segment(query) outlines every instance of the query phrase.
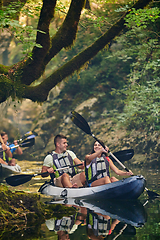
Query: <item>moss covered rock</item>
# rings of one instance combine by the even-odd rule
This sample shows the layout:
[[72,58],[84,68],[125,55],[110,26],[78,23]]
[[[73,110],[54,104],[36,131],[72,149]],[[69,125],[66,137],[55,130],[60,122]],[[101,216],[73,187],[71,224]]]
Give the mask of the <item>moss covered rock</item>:
[[38,221],[39,224],[44,223],[46,219],[50,219],[52,217],[56,217],[60,218],[65,215],[70,215],[74,213],[75,213],[75,209],[64,206],[57,204],[46,205],[40,201],[40,195],[32,193],[27,193],[19,191],[15,192],[10,191],[7,186],[6,186],[2,184],[0,186],[0,220],[1,224],[5,224],[13,222],[24,222],[28,224],[26,225],[31,225],[37,221]]

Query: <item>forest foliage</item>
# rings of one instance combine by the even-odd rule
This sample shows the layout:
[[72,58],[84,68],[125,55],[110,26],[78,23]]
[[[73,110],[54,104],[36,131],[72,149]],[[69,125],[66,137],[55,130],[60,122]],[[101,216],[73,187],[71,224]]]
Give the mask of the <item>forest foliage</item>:
[[[132,4],[128,5],[124,2],[123,4],[106,4],[102,1],[98,1],[99,7],[95,11],[87,10],[80,22],[76,40],[70,51],[61,50],[60,53],[47,65],[45,76],[49,77],[52,71],[57,69],[69,61],[86,47],[101,36],[111,25],[115,23],[115,19],[119,18],[129,11],[125,19],[125,27],[120,36],[114,37],[110,43],[81,69],[78,74],[74,74],[66,80],[59,96],[56,101],[60,103],[61,101],[65,100],[72,104],[69,99],[77,98],[77,104],[93,96],[98,96],[101,107],[100,113],[108,115],[112,117],[129,129],[136,128],[134,129],[144,128],[148,131],[152,130],[159,130],[159,68],[160,64],[159,33],[159,16],[160,10],[158,2],[151,3],[144,9],[140,9],[130,8]],[[34,47],[41,48],[42,46],[34,41],[36,36],[36,22],[34,18],[38,15],[42,6],[37,0],[36,3],[32,1],[27,5],[23,6],[16,2],[16,9],[13,3],[0,11],[0,26],[12,32],[15,38],[15,44],[22,43],[22,50],[12,55],[13,64],[24,55],[20,53],[27,54],[32,60],[32,54],[31,49]],[[52,25],[50,31],[51,37],[55,34],[66,15],[68,9],[60,0],[55,9],[56,13],[56,20]],[[15,16],[20,14],[28,17],[32,23],[24,27]],[[43,76],[34,82],[34,86],[38,85],[43,80]],[[17,44],[15,49],[19,49]],[[41,33],[44,31],[37,30]],[[103,112],[106,107],[107,111]]]

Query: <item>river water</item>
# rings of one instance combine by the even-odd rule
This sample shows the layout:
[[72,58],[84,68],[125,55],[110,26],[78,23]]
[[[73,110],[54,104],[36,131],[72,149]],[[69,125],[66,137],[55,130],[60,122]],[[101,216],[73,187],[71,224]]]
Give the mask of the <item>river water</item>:
[[[37,240],[46,239],[46,240],[50,239],[54,240],[59,239],[63,240],[68,239],[84,240],[87,239],[111,239],[126,240],[130,239],[137,240],[156,240],[160,239],[160,199],[158,198],[148,201],[148,195],[146,190],[139,198],[138,201],[123,201],[123,203],[111,201],[107,201],[105,202],[100,200],[96,202],[92,201],[88,202],[79,201],[65,202],[63,201],[59,204],[66,204],[77,209],[76,214],[69,216],[64,216],[59,219],[54,218],[50,219],[46,219],[45,223],[39,225],[37,222],[36,226],[29,227],[12,224],[12,228],[7,229],[7,227],[1,229],[1,233],[0,235],[2,240],[12,239],[32,239]],[[156,193],[160,194],[160,177],[158,169],[153,169],[133,168],[132,166],[132,171],[137,175],[143,175],[147,181],[146,187]],[[38,190],[44,181],[41,177],[35,177],[30,181],[17,187],[8,187],[12,190],[23,190],[27,192],[34,192],[38,193]],[[41,195],[41,200],[47,204],[54,204],[51,198]],[[32,165],[32,171],[40,171],[40,163],[35,163],[34,170]],[[5,233],[7,230],[7,236]],[[30,173],[28,169],[28,173]]]

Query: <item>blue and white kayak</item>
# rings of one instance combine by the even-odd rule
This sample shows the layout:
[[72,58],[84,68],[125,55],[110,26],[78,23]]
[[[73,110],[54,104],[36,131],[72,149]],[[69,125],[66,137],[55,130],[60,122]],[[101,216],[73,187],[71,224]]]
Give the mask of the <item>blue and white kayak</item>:
[[100,214],[103,216],[108,216],[112,218],[113,219],[117,219],[121,222],[123,222],[131,225],[138,228],[143,226],[147,220],[147,215],[144,207],[141,203],[141,202],[137,200],[131,201],[116,201],[112,200],[112,201],[108,200],[104,201],[100,199],[97,201],[93,200],[95,199],[85,201],[81,200],[71,199],[72,198],[68,199],[58,200],[56,201],[52,200],[48,202],[45,203],[50,204],[62,204],[66,206],[82,207],[83,208],[89,209],[91,212]]
[[40,187],[39,192],[46,195],[51,196],[55,199],[65,198],[84,199],[88,199],[86,200],[93,199],[117,199],[115,200],[122,199],[132,199],[130,200],[136,199],[143,193],[145,186],[146,181],[144,177],[142,175],[138,176],[132,176],[113,183],[107,184],[100,186],[95,187],[75,188],[63,188],[54,186],[51,182],[46,182]]

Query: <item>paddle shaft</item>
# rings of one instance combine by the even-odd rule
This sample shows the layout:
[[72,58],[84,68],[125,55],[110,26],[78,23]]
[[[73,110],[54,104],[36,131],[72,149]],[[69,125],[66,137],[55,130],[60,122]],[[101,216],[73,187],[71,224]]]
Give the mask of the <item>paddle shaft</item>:
[[[120,162],[116,156],[114,156],[114,154],[110,151],[107,152],[121,165],[128,173],[129,171],[130,170],[126,168],[123,164],[123,163]],[[95,136],[95,135],[91,133],[91,135],[96,141],[100,143],[103,148],[105,149],[107,147],[96,137]]]
[[[31,146],[34,145],[34,140],[32,137],[31,139],[25,140],[26,141],[20,144],[15,145],[11,147],[10,146],[10,150],[14,148],[23,147]],[[1,150],[0,152],[2,152],[6,150]]]
[[[80,163],[82,164],[72,165],[74,166],[68,166],[60,168],[59,168],[53,171],[59,171],[67,169],[74,167],[82,166],[84,164]],[[49,173],[47,172],[42,172],[44,173],[39,173],[32,175],[35,176]]]
[[[6,178],[6,182],[10,185],[13,186],[17,186],[25,183],[29,181],[34,177],[38,176],[39,175],[48,174],[48,172],[42,172],[44,173],[39,173],[31,175],[29,174],[25,174],[10,176]],[[75,165],[71,166],[68,166],[57,169],[54,171],[58,171],[66,169],[73,167],[77,167],[83,165],[83,163]]]
[[[78,113],[76,111],[72,111],[71,114],[71,119],[74,123],[76,125],[82,130],[86,133],[90,135],[97,141],[98,141],[101,145],[105,150],[106,146],[97,138],[96,138],[94,134],[92,134],[90,127],[86,120]],[[109,151],[108,151],[113,158],[128,172],[130,171],[114,156],[110,151]]]

